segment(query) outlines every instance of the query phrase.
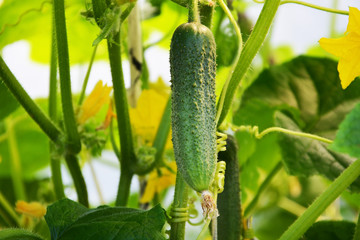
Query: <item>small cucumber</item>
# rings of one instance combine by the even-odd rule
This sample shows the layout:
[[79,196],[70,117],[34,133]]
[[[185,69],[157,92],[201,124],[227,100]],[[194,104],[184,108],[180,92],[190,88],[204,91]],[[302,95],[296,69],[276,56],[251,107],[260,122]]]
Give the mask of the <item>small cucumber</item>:
[[216,146],[216,126],[215,122],[216,112],[215,78],[216,72],[216,44],[211,30],[199,23],[195,22],[181,24],[175,31],[171,40],[170,57],[170,65],[172,88],[172,137],[176,162],[179,170],[184,179],[190,187],[199,192],[208,190],[215,174],[217,157]]

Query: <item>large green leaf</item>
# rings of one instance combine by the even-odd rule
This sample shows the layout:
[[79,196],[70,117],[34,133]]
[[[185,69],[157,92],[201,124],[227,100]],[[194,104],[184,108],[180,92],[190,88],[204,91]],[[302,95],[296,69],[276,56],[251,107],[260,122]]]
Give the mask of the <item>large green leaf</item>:
[[[288,173],[299,176],[310,176],[316,174],[320,174],[332,180],[333,180],[338,176],[355,160],[346,154],[342,154],[329,150],[325,144],[316,140],[311,139],[287,134],[279,134],[279,140],[278,140],[282,150],[282,158]],[[295,123],[288,117],[280,112],[275,114],[276,121],[276,125],[281,127],[299,132],[302,132]],[[351,186],[353,190],[360,191],[360,178]]]
[[115,207],[101,206],[95,209],[88,209],[79,204],[68,199],[63,199],[49,206],[45,217],[51,232],[52,240],[68,240],[75,239],[79,240],[96,239],[112,239],[116,240],[127,239],[165,239],[161,232],[165,221],[165,211],[158,205],[147,211],[122,207]]
[[3,240],[43,240],[43,238],[36,234],[24,229],[4,229],[0,231],[0,239]]
[[[259,126],[260,131],[276,125],[274,115],[278,111],[286,112],[292,119],[298,130],[315,134],[333,139],[338,126],[343,120],[345,116],[360,100],[360,81],[356,80],[345,90],[341,89],[336,62],[330,59],[301,56],[286,63],[272,67],[263,71],[248,89],[244,93],[240,107],[234,115],[234,124],[239,125],[246,125]],[[265,136],[262,140],[256,140],[249,132],[241,132],[236,134],[239,145],[239,158],[241,165],[242,194],[246,205],[249,193],[254,196],[265,177],[282,157],[290,154],[290,149],[284,141],[278,142],[278,136],[274,134]],[[284,158],[287,168],[290,172],[303,174],[318,173],[318,169],[289,169],[298,165],[286,162],[290,158]],[[329,153],[323,145],[317,143],[327,154],[321,157],[330,158],[322,161],[343,161],[343,157],[339,158],[336,153]],[[307,151],[303,145],[295,146],[291,148],[293,157],[301,149]],[[345,157],[346,161],[337,163],[342,167],[335,170],[344,169],[352,160]],[[330,169],[328,173],[330,179],[334,179],[335,173]],[[296,158],[293,162],[301,160]],[[310,165],[315,167],[317,163]],[[327,165],[323,168],[329,169]],[[317,156],[314,160],[321,156]]]
[[15,98],[13,96],[8,90],[8,89],[5,85],[1,79],[0,80],[0,103],[4,103],[6,104],[1,104],[0,111],[0,121],[6,117],[18,107],[19,105]]
[[330,147],[336,151],[346,153],[356,158],[360,158],[360,137],[359,139],[360,133],[360,104],[358,104],[346,117],[344,121],[342,122],[336,135],[336,137],[333,143]]
[[[31,57],[36,61],[48,63],[50,59],[50,53],[52,25],[52,15],[51,17],[52,6],[51,1],[37,0],[28,1],[16,0],[5,0],[0,7],[0,49],[9,44],[21,40],[26,40],[30,42],[31,46]],[[86,10],[85,2],[82,0],[74,0],[70,1],[66,1],[66,10],[67,30],[71,62],[72,64],[85,62],[89,60],[92,52],[92,43],[100,31],[96,24],[91,23],[81,16],[81,12]],[[105,43],[97,51],[97,58],[105,58],[107,55]]]
[[319,221],[321,222],[317,222],[310,228],[308,230],[304,235],[302,239],[303,240],[351,240],[353,239],[353,235],[355,231],[355,224],[351,222],[343,221]]

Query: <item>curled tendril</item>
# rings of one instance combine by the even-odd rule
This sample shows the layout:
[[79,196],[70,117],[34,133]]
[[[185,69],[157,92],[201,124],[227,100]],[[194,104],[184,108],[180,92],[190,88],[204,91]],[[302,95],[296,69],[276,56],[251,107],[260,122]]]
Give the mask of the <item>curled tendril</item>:
[[220,161],[217,163],[216,174],[213,185],[214,188],[217,188],[217,193],[219,193],[223,192],[224,188],[225,172],[226,167],[226,163],[224,161]]
[[216,150],[217,148],[217,153],[221,151],[226,151],[226,146],[227,134],[222,133],[220,132],[216,132],[216,134],[218,138],[216,141],[217,145]]
[[179,223],[180,222],[185,222],[189,220],[189,212],[188,214],[189,207],[185,207],[187,208],[172,208],[171,211],[170,216],[172,217],[170,221],[173,222]]
[[6,28],[13,27],[17,26],[22,20],[25,16],[32,12],[41,12],[46,4],[52,4],[52,1],[43,1],[40,6],[39,8],[32,8],[27,10],[20,15],[15,23],[11,24],[5,23],[2,27],[0,31],[0,35],[1,35],[5,32]]

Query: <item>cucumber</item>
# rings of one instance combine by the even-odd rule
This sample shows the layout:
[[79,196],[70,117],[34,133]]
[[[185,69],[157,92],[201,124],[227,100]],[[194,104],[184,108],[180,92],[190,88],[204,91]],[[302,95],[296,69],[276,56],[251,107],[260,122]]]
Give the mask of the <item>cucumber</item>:
[[241,209],[240,190],[239,167],[237,154],[238,152],[237,144],[235,138],[232,136],[228,135],[226,147],[226,151],[218,153],[218,157],[219,161],[225,161],[226,163],[225,181],[224,190],[221,194],[218,195],[218,200],[217,205],[219,213],[219,216],[217,220],[218,230],[218,240],[238,240],[241,238],[242,228]]
[[172,96],[172,138],[177,166],[182,176],[190,187],[199,192],[208,190],[215,174],[217,157],[216,146],[216,123],[215,125],[216,109],[215,79],[216,73],[216,44],[211,30],[199,23],[195,22],[181,24],[175,31],[172,37],[170,51],[170,64]]

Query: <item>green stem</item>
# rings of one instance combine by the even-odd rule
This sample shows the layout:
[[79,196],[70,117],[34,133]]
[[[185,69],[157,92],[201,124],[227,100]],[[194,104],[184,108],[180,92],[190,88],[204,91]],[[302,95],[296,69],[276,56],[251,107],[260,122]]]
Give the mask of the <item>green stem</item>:
[[65,155],[65,160],[67,164],[69,170],[72,177],[77,194],[78,198],[78,202],[82,204],[86,207],[89,207],[88,196],[86,184],[82,174],[80,166],[77,157],[73,154],[69,154],[69,153]]
[[236,34],[239,42],[239,47],[238,54],[240,54],[242,50],[243,42],[240,28],[236,21],[231,12],[223,0],[219,0],[217,1],[222,9],[225,13],[226,15],[229,19],[234,28]]
[[262,183],[257,192],[255,196],[247,207],[244,212],[244,217],[246,218],[250,215],[252,211],[255,207],[258,201],[261,194],[269,185],[271,181],[277,173],[281,170],[282,166],[282,162],[279,162],[273,169]]
[[39,126],[44,132],[54,143],[59,144],[60,142],[60,135],[62,134],[60,130],[44,113],[39,107],[30,97],[26,92],[7,66],[2,57],[0,55],[0,77],[15,97],[25,110],[30,116]]
[[210,3],[204,4],[200,2],[199,13],[200,11],[200,18],[201,24],[205,25],[206,26],[210,29],[211,29],[212,22],[214,11],[215,2],[211,2],[211,5]]
[[117,206],[126,206],[127,204],[130,193],[130,188],[133,175],[133,173],[131,172],[127,172],[122,170],[120,174],[120,180],[119,184],[118,191],[115,204]]
[[[54,15],[53,18],[53,24],[51,44],[50,72],[49,102],[49,106],[48,110],[50,119],[55,122],[57,121],[57,56],[56,37]],[[50,142],[50,160],[51,176],[55,194],[57,200],[61,199],[65,197],[64,190],[63,181],[62,183],[61,167],[60,156],[57,152],[56,145]]]
[[[219,0],[217,1],[222,9],[229,19],[235,30],[239,42],[238,49],[235,62],[238,62],[240,58],[242,50],[243,50],[243,41],[240,28],[227,6],[223,0]],[[218,105],[218,109],[216,116],[216,120],[217,126],[220,126],[219,121],[222,111],[219,110],[223,108],[226,94],[221,94],[219,100]],[[230,71],[227,79],[224,85],[222,90],[223,92],[227,92],[228,87],[232,77],[232,74],[237,66],[237,65],[233,64]]]
[[120,19],[120,23],[124,22],[131,12],[134,7],[135,7],[135,3],[130,3],[128,7],[124,10],[121,12]]
[[353,240],[357,240],[360,239],[360,215],[359,213],[357,224],[355,230],[354,237],[353,235]]
[[313,4],[308,3],[300,1],[292,0],[284,0],[279,4],[283,5],[281,4],[291,3],[298,4],[312,8],[319,10],[320,10],[332,13],[340,14],[345,15],[349,15],[349,11],[346,11],[334,9],[320,6]]
[[131,127],[130,123],[128,106],[127,99],[127,95],[125,87],[122,69],[120,38],[120,29],[113,37],[112,39],[108,39],[108,51],[111,71],[113,84],[114,96],[120,140],[121,150],[121,157],[120,161],[121,165],[121,174],[116,203],[117,206],[126,206],[129,195],[131,181],[133,174],[133,170],[136,163],[136,158],[133,147]]
[[25,188],[22,177],[21,161],[20,158],[17,145],[16,136],[13,123],[11,122],[11,118],[8,118],[5,120],[7,129],[8,137],[8,143],[10,155],[10,160],[11,174],[12,180],[14,187],[15,195],[17,200],[25,200],[26,202],[26,195]]
[[161,121],[158,128],[153,144],[153,146],[157,151],[156,150],[155,161],[155,165],[160,166],[164,164],[162,158],[166,144],[169,135],[171,124],[171,96],[169,96],[169,98],[164,110]]
[[69,58],[67,36],[66,24],[65,17],[64,0],[54,0],[55,21],[55,25],[57,44],[58,56],[59,64],[60,84],[62,104],[62,108],[64,117],[64,123],[66,131],[67,137],[67,150],[73,153],[79,153],[81,149],[81,145],[80,138],[78,131],[73,108],[71,87],[70,72]]
[[97,43],[94,47],[93,51],[89,64],[86,74],[86,75],[83,82],[82,88],[79,99],[78,104],[79,107],[82,103],[84,99],[85,95],[85,93],[89,78],[92,67],[95,57],[98,45]]
[[[188,207],[188,196],[190,188],[188,186],[178,171],[176,178],[174,201],[172,207],[174,209],[187,209]],[[171,221],[170,240],[184,240],[185,238],[185,229],[186,221],[184,218],[184,221]],[[176,219],[177,216],[172,215],[172,219]]]
[[200,22],[199,19],[198,2],[198,0],[189,0],[189,4],[188,8],[189,12],[188,15],[188,22]]
[[348,168],[344,170],[340,176],[334,180],[331,184],[307,209],[287,230],[281,237],[279,240],[298,240],[315,221],[328,206],[353,182],[360,176],[360,159],[355,160]]
[[[331,15],[330,24],[329,29],[330,27],[330,38],[336,38],[336,22],[337,16],[338,15],[335,14]],[[338,6],[338,0],[333,0],[333,7],[335,10]]]
[[4,220],[8,223],[10,227],[19,227],[20,225],[19,219],[16,213],[11,205],[3,195],[0,191],[0,216],[2,216]]
[[[217,126],[221,125],[230,109],[231,104],[241,80],[244,76],[248,69],[253,59],[259,50],[264,41],[272,23],[280,3],[280,0],[267,0],[265,3],[255,26],[241,53],[239,60],[237,61],[235,69],[229,81],[227,88],[222,91],[221,95],[225,96],[224,99],[223,105],[219,104],[217,106],[217,111],[220,112],[220,116],[218,118]],[[220,99],[224,97],[220,96]]]

